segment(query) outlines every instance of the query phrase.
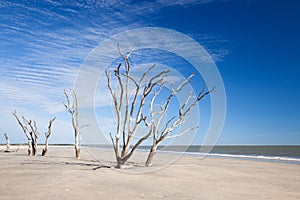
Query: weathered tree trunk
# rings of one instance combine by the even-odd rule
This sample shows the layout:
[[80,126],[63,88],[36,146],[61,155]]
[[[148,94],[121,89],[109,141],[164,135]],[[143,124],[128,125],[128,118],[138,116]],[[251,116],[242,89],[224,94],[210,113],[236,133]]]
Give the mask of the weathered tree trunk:
[[120,169],[124,168],[124,167],[126,164],[127,160],[125,161],[124,159],[120,158],[119,159],[118,157],[117,162],[116,168]]
[[80,157],[80,153],[79,138],[79,134],[77,133],[75,133],[75,153],[76,159],[79,159]]
[[37,152],[37,142],[34,138],[32,141],[32,156],[36,156]]
[[49,138],[51,134],[51,129],[53,121],[57,118],[55,116],[52,120],[51,118],[49,122],[48,130],[45,134],[46,139],[45,142],[45,147],[42,152],[42,156],[46,156],[48,151],[48,146]]
[[46,156],[48,152],[48,148],[47,150],[46,148],[42,150],[42,156]]
[[48,143],[49,137],[46,137],[45,146],[45,147],[42,151],[42,156],[46,156],[48,152]]
[[32,150],[32,156],[36,156],[36,151],[38,150],[34,147]]
[[35,137],[34,138],[32,131],[30,134],[32,138],[32,142],[31,140],[32,144],[32,156],[36,156],[37,150],[37,141]]
[[64,105],[67,111],[71,114],[72,120],[72,125],[74,130],[75,138],[75,145],[74,143],[75,149],[75,156],[78,160],[80,157],[80,137],[79,139],[80,130],[84,127],[89,125],[83,125],[80,129],[79,126],[79,119],[78,102],[77,97],[74,89],[71,89],[72,101],[72,103],[70,98],[68,95],[66,90],[64,90],[64,93],[66,97],[67,101],[67,103],[64,103]]
[[32,143],[30,139],[28,142],[28,156],[31,156],[32,154]]
[[145,165],[147,166],[151,166],[152,165],[152,161],[155,155],[157,150],[158,144],[156,144],[152,146],[149,154],[148,155]]
[[6,133],[4,134],[6,141],[6,150],[3,152],[10,152],[10,141],[8,135]]
[[75,151],[76,153],[75,152],[76,159],[80,159],[80,148],[75,146]]

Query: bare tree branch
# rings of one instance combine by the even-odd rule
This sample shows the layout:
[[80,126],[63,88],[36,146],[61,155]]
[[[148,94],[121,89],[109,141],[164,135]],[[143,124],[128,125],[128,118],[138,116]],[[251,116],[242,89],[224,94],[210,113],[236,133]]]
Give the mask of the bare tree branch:
[[22,124],[19,118],[16,113],[16,109],[12,114],[16,119],[18,123],[21,127],[28,140],[30,140],[31,137],[30,137],[26,123]]
[[197,126],[195,127],[193,127],[185,130],[175,135],[168,136],[167,135],[165,139],[167,139],[179,137],[183,135],[188,132],[192,131],[200,127]]
[[70,99],[67,93],[66,89],[64,89],[64,93],[66,97],[67,101],[67,105],[65,102],[63,103],[67,111],[72,114],[72,113],[75,111],[71,110],[71,104]]
[[134,48],[131,49],[129,53],[125,56],[122,52],[120,48],[120,46],[121,45],[117,44],[118,51],[122,58],[126,60],[127,59],[128,59],[130,55],[134,52]]
[[87,124],[82,126],[79,128],[79,131],[82,130],[87,127],[91,125]]
[[133,81],[133,82],[138,89],[139,85],[137,82],[131,75],[123,73],[122,75],[128,78],[132,81]]
[[151,113],[150,115],[153,129],[153,143],[150,152],[146,161],[146,166],[151,165],[153,158],[160,143],[166,139],[179,137],[191,131],[196,129],[197,127],[190,128],[180,132],[180,133],[174,135],[170,135],[176,127],[184,123],[187,115],[195,105],[207,95],[211,93],[214,89],[214,88],[210,90],[206,91],[206,86],[202,89],[196,98],[190,103],[191,99],[195,95],[191,92],[179,109],[177,117],[173,117],[167,121],[163,129],[159,131],[158,128],[160,125],[162,118],[166,113],[173,97],[184,88],[184,86],[188,84],[191,80],[194,74],[189,75],[175,90],[172,85],[172,91],[161,108],[162,111],[157,119],[154,118],[153,110],[150,109]]
[[117,100],[116,95],[112,89],[110,79],[110,73],[108,73],[105,69],[105,73],[108,81],[107,80],[108,84],[108,87],[111,94],[113,98],[114,103],[116,111],[118,112],[119,108]]
[[[132,132],[131,131],[131,122],[133,121],[131,121],[133,117],[133,113],[135,109],[138,96],[140,91],[141,85],[143,81],[147,75],[156,65],[155,64],[153,65],[145,72],[144,72],[142,76],[138,82],[140,83],[136,84],[137,82],[138,81],[133,81],[135,82],[136,88],[135,95],[134,93],[134,98],[131,104],[130,117],[129,116],[130,121],[128,125],[128,133]],[[140,105],[141,106],[142,106],[143,100],[141,100]],[[139,112],[137,113],[140,113],[140,109]],[[134,80],[134,78],[132,79]]]
[[16,119],[18,123],[22,129],[27,138],[28,142],[28,156],[32,155],[33,151],[32,140],[31,134],[29,132],[27,125],[29,123],[26,123],[27,119],[26,122],[24,119],[26,118],[23,118],[23,123],[22,123],[17,115],[16,110],[11,114],[16,118]]

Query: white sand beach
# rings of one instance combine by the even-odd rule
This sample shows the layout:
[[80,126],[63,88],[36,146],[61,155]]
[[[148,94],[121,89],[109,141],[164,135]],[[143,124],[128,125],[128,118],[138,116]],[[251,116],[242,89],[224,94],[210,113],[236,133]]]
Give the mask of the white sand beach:
[[[141,173],[146,168],[136,167],[120,170],[112,168],[113,154],[107,150],[100,150],[99,155],[104,158],[99,162],[86,150],[82,149],[81,159],[75,159],[73,147],[64,147],[50,146],[49,153],[46,157],[39,156],[31,157],[26,156],[26,147],[22,148],[19,152],[4,153],[0,152],[0,200],[13,200],[20,199],[25,200],[70,199],[74,200],[78,199],[121,199],[125,200],[140,199],[224,199],[232,200],[251,199],[300,199],[300,165],[253,161],[223,158],[210,158],[200,159],[194,156],[184,156],[166,168],[158,169],[161,159],[173,155],[159,155],[155,161],[155,165],[151,168],[153,172]],[[138,155],[136,159],[140,159]]]

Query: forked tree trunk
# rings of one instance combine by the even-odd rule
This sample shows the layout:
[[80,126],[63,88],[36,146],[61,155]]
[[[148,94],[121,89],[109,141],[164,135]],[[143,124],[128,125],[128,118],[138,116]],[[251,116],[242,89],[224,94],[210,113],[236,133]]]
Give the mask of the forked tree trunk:
[[[158,86],[164,82],[164,76],[170,71],[168,70],[163,71],[152,76],[148,76],[155,66],[154,64],[142,74],[138,80],[130,74],[131,66],[129,58],[133,51],[133,48],[127,55],[123,55],[118,45],[118,50],[120,55],[124,61],[125,69],[121,69],[121,62],[114,71],[115,79],[116,77],[119,90],[118,93],[111,84],[111,75],[106,69],[105,72],[107,79],[107,85],[114,103],[115,111],[118,119],[117,122],[117,129],[114,137],[110,135],[114,149],[117,164],[116,168],[122,168],[140,145],[144,141],[150,137],[151,133],[148,133],[134,143],[135,136],[142,122],[145,123],[145,126],[150,127],[146,117],[143,114],[143,108],[146,103],[146,99],[150,96],[156,86]],[[132,97],[130,91],[135,91]],[[121,142],[123,143],[121,148]]]
[[123,167],[125,166],[127,161],[123,161],[125,160],[119,158],[118,160],[117,158],[117,164],[116,168],[119,169],[125,168]]
[[158,144],[156,144],[152,146],[149,154],[148,155],[145,165],[147,166],[151,166],[152,165],[152,161],[155,155],[157,150]]
[[117,160],[117,164],[116,168],[120,169],[124,168],[124,167],[127,163],[127,162],[131,156],[130,157],[128,153],[127,156],[123,157],[121,157],[118,159]]
[[49,138],[51,134],[51,130],[52,124],[56,118],[55,116],[53,119],[50,119],[48,127],[48,130],[45,134],[46,139],[45,142],[45,147],[42,152],[42,156],[46,156],[48,151],[48,146]]
[[74,143],[75,149],[75,153],[76,159],[79,159],[80,157],[80,142],[79,144],[80,138],[79,140],[80,129],[86,126],[88,126],[89,125],[84,125],[80,128],[79,127],[79,117],[78,106],[78,102],[76,94],[74,89],[71,89],[72,101],[71,103],[71,100],[67,93],[66,88],[64,91],[67,101],[64,105],[67,111],[71,114],[72,120],[72,125],[74,130],[75,138],[75,145]]
[[16,113],[16,111],[15,111],[12,113],[15,117],[18,123],[21,127],[28,140],[28,156],[35,156],[37,152],[37,146],[39,133],[36,124],[36,122],[31,120],[28,120],[23,116],[22,115],[23,123],[22,123]]
[[31,137],[29,133],[27,125],[27,120],[26,122],[24,116],[23,119],[23,124],[20,120],[16,113],[16,112],[15,110],[12,114],[16,119],[18,123],[21,127],[28,140],[28,156],[31,156],[32,154],[32,146]]

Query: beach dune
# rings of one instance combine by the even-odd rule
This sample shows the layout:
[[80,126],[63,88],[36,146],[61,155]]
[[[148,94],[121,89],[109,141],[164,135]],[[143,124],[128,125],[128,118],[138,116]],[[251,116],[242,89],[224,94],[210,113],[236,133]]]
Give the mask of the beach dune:
[[[99,161],[88,151],[82,150],[81,160],[74,159],[74,150],[72,146],[67,147],[49,146],[49,156],[44,157],[40,156],[32,157],[26,156],[26,147],[22,148],[19,152],[5,153],[0,151],[0,200],[13,200],[17,199],[28,200],[41,199],[45,200],[56,199],[72,200],[81,199],[121,199],[125,200],[140,199],[228,199],[232,200],[251,199],[300,199],[300,165],[242,160],[223,158],[210,158],[200,159],[195,156],[183,156],[172,164],[164,168],[159,160],[173,155],[160,154],[154,162],[158,163],[144,172],[142,167],[132,167],[128,169],[118,170],[113,168],[113,152],[106,150],[99,150],[99,157],[104,158]],[[136,159],[140,159],[137,155]]]

